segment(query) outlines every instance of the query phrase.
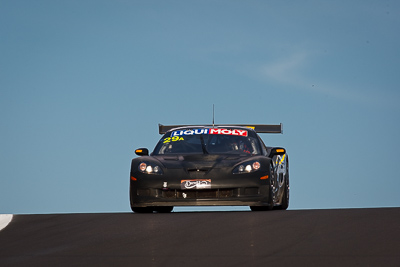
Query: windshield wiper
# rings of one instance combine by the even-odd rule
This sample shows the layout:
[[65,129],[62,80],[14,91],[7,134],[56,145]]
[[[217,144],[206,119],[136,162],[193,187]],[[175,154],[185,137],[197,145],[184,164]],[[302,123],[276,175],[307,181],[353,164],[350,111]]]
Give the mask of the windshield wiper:
[[202,148],[204,154],[209,154],[209,152],[207,151],[203,136],[201,133],[200,137]]

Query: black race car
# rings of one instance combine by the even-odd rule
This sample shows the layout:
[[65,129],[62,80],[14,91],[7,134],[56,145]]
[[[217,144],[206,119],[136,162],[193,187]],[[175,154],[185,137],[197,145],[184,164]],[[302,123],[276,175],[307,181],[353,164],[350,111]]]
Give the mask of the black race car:
[[233,125],[169,126],[159,125],[159,134],[164,134],[150,155],[148,149],[144,148],[137,149],[135,153],[140,156],[132,160],[130,175],[130,204],[133,212],[171,212],[174,206],[250,206],[252,211],[261,211],[275,209],[287,209],[289,204],[289,171],[288,156],[284,147],[267,147],[257,133],[282,133],[282,125]]

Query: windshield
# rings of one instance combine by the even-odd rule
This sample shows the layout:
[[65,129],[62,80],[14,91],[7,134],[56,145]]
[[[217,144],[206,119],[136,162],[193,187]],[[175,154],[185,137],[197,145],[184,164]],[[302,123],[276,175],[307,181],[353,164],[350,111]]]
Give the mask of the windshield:
[[233,154],[260,155],[260,145],[257,136],[254,132],[243,129],[209,128],[201,128],[199,129],[187,129],[174,131],[166,133],[159,141],[153,153],[154,154]]

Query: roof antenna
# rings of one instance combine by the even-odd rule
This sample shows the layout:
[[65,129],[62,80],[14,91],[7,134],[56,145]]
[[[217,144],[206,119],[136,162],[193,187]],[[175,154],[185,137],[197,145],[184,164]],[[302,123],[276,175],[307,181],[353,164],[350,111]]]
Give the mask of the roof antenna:
[[213,128],[214,126],[214,103],[213,105]]

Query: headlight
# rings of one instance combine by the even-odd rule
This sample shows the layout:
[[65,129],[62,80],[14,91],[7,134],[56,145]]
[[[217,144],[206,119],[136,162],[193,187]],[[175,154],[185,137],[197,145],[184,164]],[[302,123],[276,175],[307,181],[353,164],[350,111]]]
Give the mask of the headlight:
[[244,163],[243,163],[235,167],[233,171],[233,174],[247,173],[257,171],[261,166],[260,162],[256,161],[252,161]]
[[143,173],[150,174],[156,174],[160,175],[164,173],[163,172],[160,166],[154,164],[143,162],[141,162],[138,167],[139,171]]

